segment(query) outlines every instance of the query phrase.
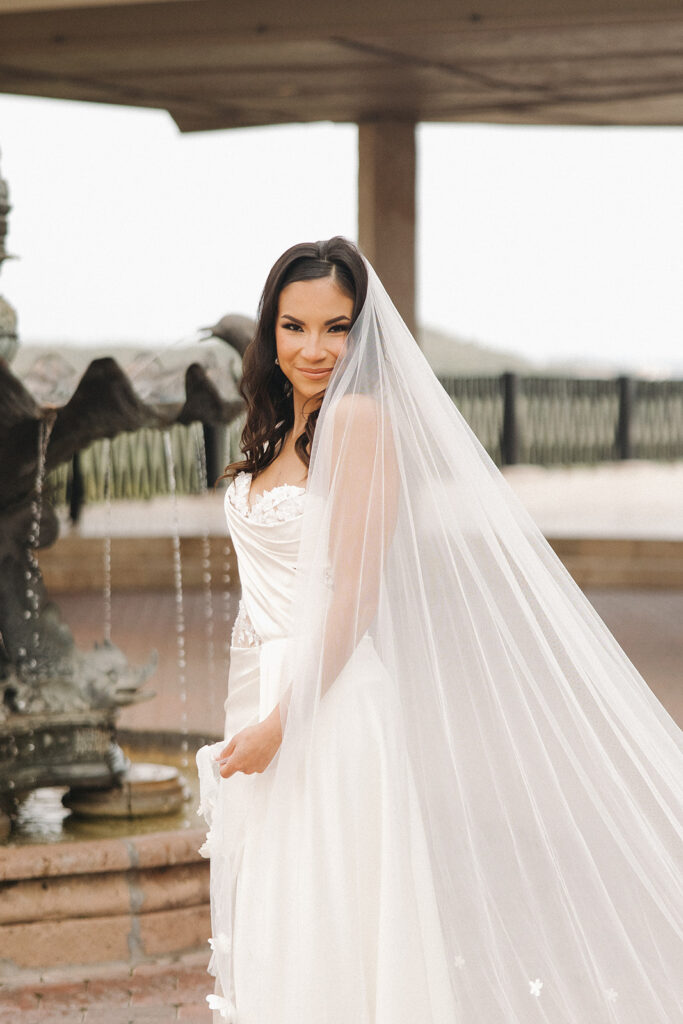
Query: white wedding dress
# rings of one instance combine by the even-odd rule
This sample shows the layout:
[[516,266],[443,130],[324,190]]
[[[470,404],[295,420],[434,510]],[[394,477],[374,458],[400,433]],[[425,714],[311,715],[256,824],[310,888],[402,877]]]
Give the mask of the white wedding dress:
[[[407,751],[410,742],[392,684],[367,633],[321,704],[312,763],[314,767],[291,794],[287,830],[277,838],[277,849],[259,850],[260,815],[278,756],[263,774],[221,779],[211,758],[224,744],[205,747],[198,753],[201,806],[210,828],[204,850],[211,858],[213,935],[212,971],[218,974],[217,995],[210,997],[215,1021],[229,1020],[238,1024],[453,1024],[458,1020],[436,900],[428,848]],[[250,475],[242,471],[226,490],[225,510],[240,572],[242,596],[232,638],[224,738],[268,715],[282,695],[282,663],[288,641],[305,491],[287,484],[265,492],[249,506]],[[270,926],[266,935],[254,924],[253,908],[268,900]],[[293,964],[289,949],[309,950]],[[224,993],[219,982],[228,976],[233,991]]]
[[226,512],[244,590],[233,641],[226,712],[226,738],[281,705],[283,744],[264,773],[221,780],[213,757],[222,743],[197,752],[210,860],[215,1021],[236,1024],[678,1024],[683,1018],[683,737],[537,529],[444,391],[370,267],[367,298],[328,383],[316,423],[306,488],[275,487],[248,506],[251,479],[240,473],[226,491]]

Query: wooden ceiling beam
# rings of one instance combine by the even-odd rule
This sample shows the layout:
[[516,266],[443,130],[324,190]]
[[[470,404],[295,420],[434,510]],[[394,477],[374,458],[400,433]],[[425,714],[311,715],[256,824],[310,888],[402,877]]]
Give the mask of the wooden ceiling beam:
[[680,0],[496,0],[406,0],[347,0],[343,5],[336,0],[192,0],[118,0],[112,3],[68,2],[45,4],[45,9],[30,8],[3,0],[0,16],[3,37],[10,42],[87,43],[102,37],[122,41],[145,38],[151,43],[176,36],[189,40],[212,32],[227,37],[260,37],[275,40],[283,35],[330,38],[358,33],[360,25],[363,35],[390,38],[427,32],[473,34],[488,30],[557,29],[581,26],[593,30],[602,25],[620,28],[632,24],[652,25],[681,17]]
[[277,47],[261,44],[255,47],[214,41],[203,46],[179,48],[160,47],[149,57],[143,46],[123,51],[99,52],[91,49],[79,55],[54,50],[48,53],[31,49],[11,49],[0,42],[0,65],[18,72],[23,68],[35,74],[60,74],[88,79],[92,72],[103,77],[132,75],[150,80],[167,75],[212,75],[224,68],[225,73],[250,72],[259,73],[271,71],[304,76],[317,67],[348,67],[351,74],[359,67],[418,69],[454,74],[471,73],[486,67],[516,66],[533,69],[552,64],[567,69],[590,62],[605,67],[617,60],[646,68],[648,64],[667,60],[673,64],[683,59],[683,20],[678,35],[672,31],[658,38],[659,48],[654,47],[655,40],[639,49],[615,45],[614,39],[594,38],[591,52],[567,54],[560,50],[557,55],[549,52],[548,39],[519,37],[515,51],[507,47],[497,54],[492,50],[485,56],[475,51],[463,51],[451,41],[440,38],[438,48],[432,38],[404,40],[402,46],[393,48],[359,39],[351,40],[282,41]]
[[405,0],[379,0],[365,10],[359,0],[350,0],[343,8],[326,0],[230,0],[169,0],[77,8],[75,0],[69,8],[19,14],[0,13],[0,91],[168,109],[183,131],[314,120],[471,120],[534,123],[595,123],[614,111],[614,123],[638,123],[636,111],[676,125],[683,121],[683,13],[679,3],[650,1],[645,19],[643,0],[485,0],[467,4],[459,0]]

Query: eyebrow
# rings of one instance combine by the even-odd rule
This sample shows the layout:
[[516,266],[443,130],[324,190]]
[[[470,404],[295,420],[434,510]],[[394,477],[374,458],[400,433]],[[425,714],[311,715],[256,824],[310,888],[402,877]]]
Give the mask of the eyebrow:
[[[328,326],[338,322],[350,320],[350,317],[346,315],[341,315],[325,321],[324,325]],[[286,318],[300,325],[304,325],[305,322],[289,314],[283,313],[280,318]]]

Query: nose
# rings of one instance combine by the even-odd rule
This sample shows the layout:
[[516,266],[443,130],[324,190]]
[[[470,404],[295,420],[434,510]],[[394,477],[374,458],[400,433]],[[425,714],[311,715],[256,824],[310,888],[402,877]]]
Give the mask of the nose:
[[304,333],[301,355],[310,362],[314,362],[324,357],[321,332],[314,329],[310,329]]

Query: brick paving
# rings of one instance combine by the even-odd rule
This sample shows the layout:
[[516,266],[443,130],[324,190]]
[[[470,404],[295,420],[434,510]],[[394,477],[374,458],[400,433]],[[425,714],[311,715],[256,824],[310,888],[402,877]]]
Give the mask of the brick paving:
[[212,989],[212,980],[206,971],[209,953],[207,945],[207,953],[201,952],[174,959],[164,959],[131,967],[72,968],[48,971],[0,982],[0,1024],[149,1024],[169,1024],[178,1020],[188,1024],[211,1024],[211,1015],[204,996]]
[[[176,608],[174,593],[169,590],[135,591],[115,590],[112,596],[112,639],[124,652],[130,664],[144,664],[154,649],[158,655],[158,665],[143,689],[156,694],[151,700],[123,709],[119,718],[119,726],[126,729],[179,730],[183,705],[178,679],[175,621]],[[184,596],[187,701],[185,707],[189,732],[222,735],[224,720],[223,704],[227,693],[228,660],[221,643],[231,626],[217,619],[213,674],[210,670],[204,612],[204,593],[200,590],[186,590]],[[103,611],[101,595],[90,593],[56,595],[62,617],[69,626],[79,647],[86,651],[103,638]],[[231,612],[235,615],[237,602],[233,598]]]
[[[627,588],[586,588],[587,596],[657,696],[677,722],[683,727],[683,610],[683,589],[653,590]],[[158,695],[152,700],[124,709],[120,717],[120,726],[127,729],[178,730],[183,706],[177,680],[175,640],[173,630],[175,604],[172,592],[114,592],[112,637],[133,664],[143,662],[155,646],[159,653],[159,666],[146,686]],[[189,731],[204,735],[221,735],[223,728],[223,703],[226,695],[227,665],[217,641],[217,656],[213,679],[209,675],[203,616],[203,594],[199,591],[186,591],[185,598],[188,698],[186,705]],[[73,631],[78,644],[85,650],[102,636],[102,603],[91,594],[64,594],[57,597],[63,617]]]

